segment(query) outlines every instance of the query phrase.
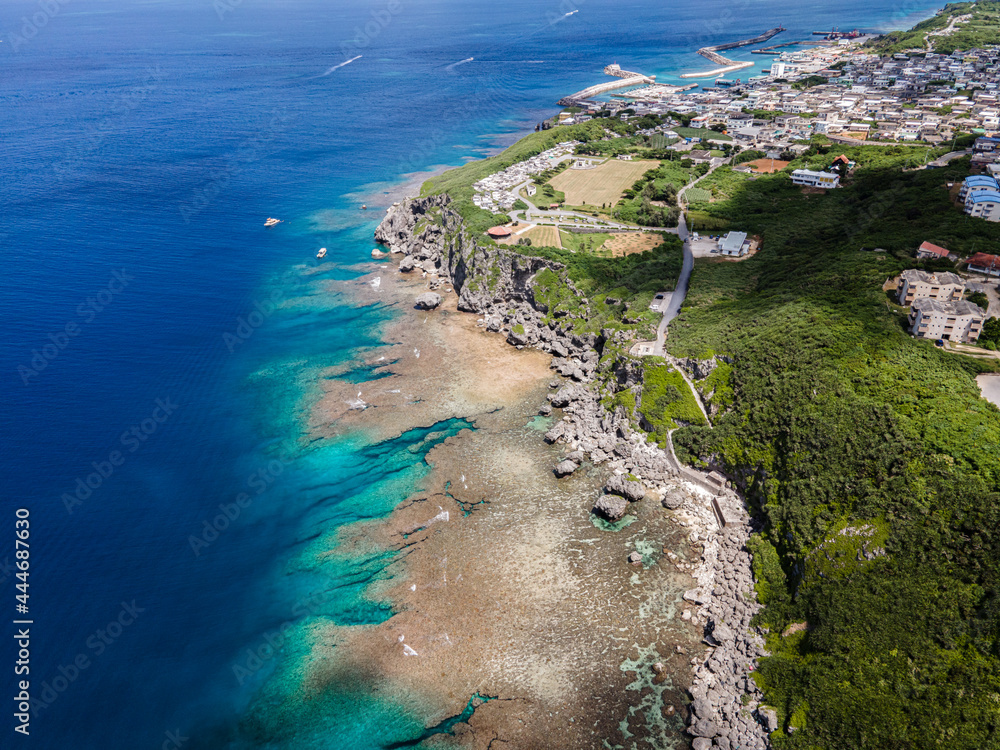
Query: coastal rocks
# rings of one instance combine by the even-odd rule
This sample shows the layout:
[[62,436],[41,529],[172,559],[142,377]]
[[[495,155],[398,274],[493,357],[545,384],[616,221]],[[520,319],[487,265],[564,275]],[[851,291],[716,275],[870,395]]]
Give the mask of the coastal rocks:
[[597,515],[611,522],[615,522],[621,520],[624,516],[628,508],[628,503],[623,497],[616,495],[604,495],[593,505],[593,512]]
[[378,260],[386,258],[390,254],[376,248],[371,251],[371,257]]
[[414,260],[412,256],[407,256],[402,259],[399,265],[399,271],[405,273],[413,271],[416,265]]
[[544,437],[545,441],[551,444],[556,442],[564,436],[566,431],[566,424],[560,421],[553,426],[549,431],[547,431]]
[[579,467],[579,465],[569,460],[564,460],[555,466],[553,470],[556,476],[560,478],[570,475],[576,471]]
[[662,499],[661,503],[664,508],[671,510],[677,510],[684,504],[685,498],[679,491],[675,490],[666,493]]
[[432,310],[438,307],[442,301],[441,295],[433,292],[427,292],[416,297],[415,304],[415,308],[423,310]]
[[620,475],[616,475],[609,479],[605,487],[606,492],[619,495],[631,502],[636,502],[640,500],[645,496],[646,490],[640,482],[630,480],[625,477]]
[[693,740],[692,745],[693,750],[711,750],[712,746],[712,741],[703,737],[698,737]]
[[552,413],[552,406],[549,404],[543,404],[538,411],[539,415],[546,417],[550,416]]
[[641,554],[637,551],[633,551],[628,555],[627,562],[633,565],[641,565],[643,562],[643,558]]

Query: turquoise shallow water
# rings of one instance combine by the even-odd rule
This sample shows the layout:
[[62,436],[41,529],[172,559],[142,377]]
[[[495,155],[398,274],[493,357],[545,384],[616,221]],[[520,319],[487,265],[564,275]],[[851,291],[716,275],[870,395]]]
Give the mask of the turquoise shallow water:
[[[657,4],[636,0],[563,3],[343,0],[337,3],[173,0],[46,4],[16,0],[0,7],[3,121],[0,326],[0,465],[5,480],[0,528],[0,561],[9,556],[15,506],[32,513],[32,684],[37,701],[29,745],[38,748],[155,748],[185,737],[182,747],[380,747],[419,739],[429,718],[408,695],[381,695],[370,685],[347,683],[325,696],[294,740],[279,730],[282,706],[252,699],[279,695],[295,678],[280,672],[284,654],[296,654],[319,619],[363,627],[393,614],[375,595],[390,558],[356,551],[315,564],[315,549],[344,524],[382,517],[421,481],[427,451],[466,423],[444,422],[372,447],[360,433],[324,443],[304,440],[304,423],[326,367],[362,383],[371,371],[356,364],[397,312],[378,305],[355,307],[331,290],[330,282],[354,278],[368,255],[384,192],[404,174],[485,155],[553,113],[556,99],[600,80],[603,66],[613,61],[668,78],[705,65],[693,49],[783,23],[790,39],[820,27],[908,26],[933,3],[796,4],[782,0]],[[257,667],[250,656],[282,628],[292,633]],[[14,578],[0,567],[3,601],[12,601]],[[273,231],[261,226],[268,215],[286,220]],[[328,264],[316,266],[318,247],[329,247]]]

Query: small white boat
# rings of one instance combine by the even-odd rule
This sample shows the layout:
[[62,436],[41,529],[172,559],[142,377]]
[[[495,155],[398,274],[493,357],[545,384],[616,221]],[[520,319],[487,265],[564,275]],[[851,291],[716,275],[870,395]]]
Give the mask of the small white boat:
[[269,218],[265,221],[265,227],[271,227],[283,222],[282,220],[275,218]]
[[327,252],[327,248],[324,247],[319,250],[316,256],[318,258],[322,258],[326,256]]

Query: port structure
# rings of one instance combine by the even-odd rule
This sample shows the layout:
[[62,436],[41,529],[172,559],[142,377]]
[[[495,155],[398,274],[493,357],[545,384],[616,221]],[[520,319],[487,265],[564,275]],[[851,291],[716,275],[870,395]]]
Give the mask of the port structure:
[[696,51],[698,54],[722,66],[714,70],[697,73],[682,74],[680,78],[699,78],[720,76],[730,72],[753,66],[753,62],[740,62],[731,60],[724,57],[718,52],[732,49],[763,43],[787,29],[779,26],[771,29],[754,38],[704,47]]

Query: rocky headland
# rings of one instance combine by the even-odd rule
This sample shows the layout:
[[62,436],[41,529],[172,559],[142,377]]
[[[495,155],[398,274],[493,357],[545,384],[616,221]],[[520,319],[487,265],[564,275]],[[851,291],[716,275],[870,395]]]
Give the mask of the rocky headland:
[[[565,448],[552,469],[556,477],[570,477],[583,465],[601,467],[605,474],[604,491],[594,502],[593,514],[611,524],[619,523],[636,503],[655,504],[687,533],[687,539],[701,554],[686,562],[665,549],[666,557],[695,583],[683,596],[689,606],[680,614],[703,638],[701,645],[688,655],[691,673],[686,721],[695,750],[769,747],[768,733],[777,730],[775,712],[760,704],[761,694],[751,676],[758,658],[765,655],[763,637],[750,622],[758,610],[747,540],[754,529],[740,496],[721,477],[699,473],[679,464],[669,444],[664,448],[650,441],[621,405],[608,409],[607,396],[641,387],[639,370],[624,357],[602,357],[609,344],[618,349],[629,344],[627,333],[610,328],[588,333],[575,332],[574,320],[586,317],[589,303],[568,277],[562,264],[542,258],[527,256],[471,235],[445,194],[401,202],[390,208],[374,235],[399,261],[399,273],[424,280],[431,293],[454,291],[458,311],[476,314],[478,327],[501,334],[517,349],[534,348],[553,355],[549,366],[567,379],[550,383],[551,390],[539,411],[544,416],[561,409],[561,418],[546,432],[545,441]],[[544,272],[558,277],[566,293],[576,296],[575,313],[551,308],[551,289],[541,289],[537,277]],[[695,376],[710,374],[716,360],[688,360],[677,363]],[[416,302],[417,308],[432,309],[441,303],[429,304],[426,292]],[[637,551],[628,558],[632,564],[644,563]],[[671,714],[675,707],[661,706],[665,715]],[[665,666],[657,662],[653,670],[660,674]]]

